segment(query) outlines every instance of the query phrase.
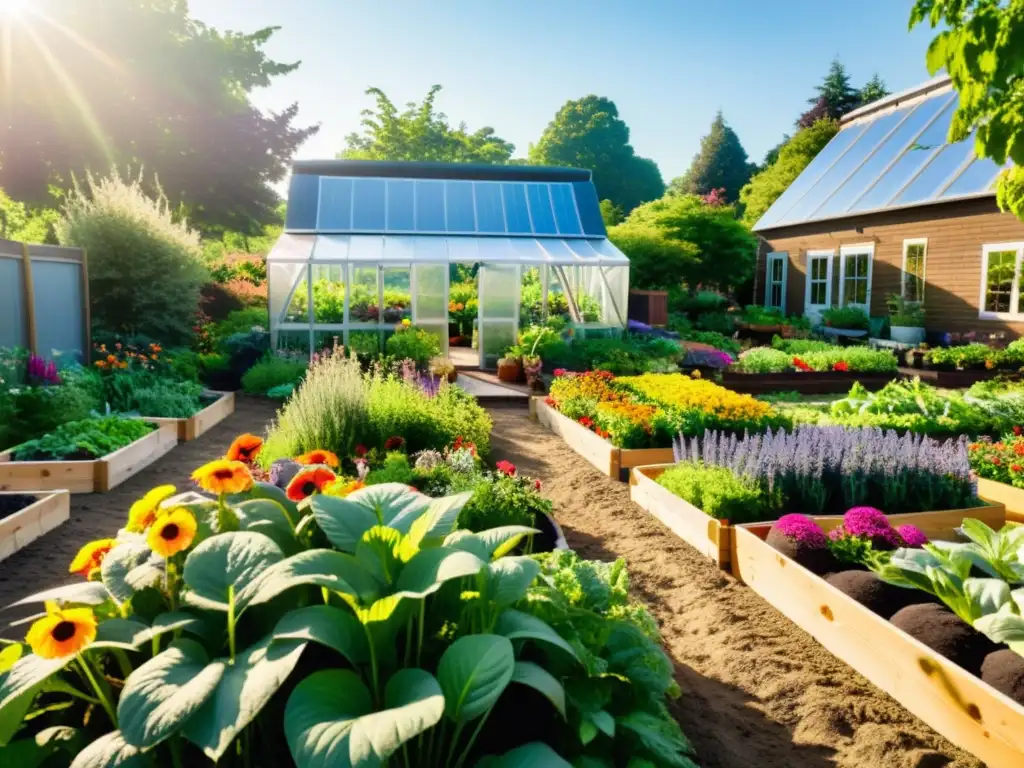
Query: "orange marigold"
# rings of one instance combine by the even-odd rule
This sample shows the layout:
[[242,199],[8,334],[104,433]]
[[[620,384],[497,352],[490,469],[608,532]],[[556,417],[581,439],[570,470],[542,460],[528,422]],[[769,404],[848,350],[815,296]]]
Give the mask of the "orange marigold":
[[241,462],[222,459],[210,462],[196,470],[192,475],[192,479],[203,489],[213,493],[222,494],[228,494],[241,493],[250,489],[253,483],[253,479],[246,465]]
[[232,461],[252,462],[258,455],[263,445],[263,441],[261,437],[246,433],[235,438],[225,455],[225,459]]
[[336,475],[331,471],[322,467],[316,467],[298,472],[289,483],[286,490],[286,494],[289,499],[296,502],[301,501],[315,493],[323,492],[324,488],[336,480]]
[[339,467],[339,459],[335,453],[321,449],[317,449],[295,457],[295,461],[302,465],[325,465],[334,468]]

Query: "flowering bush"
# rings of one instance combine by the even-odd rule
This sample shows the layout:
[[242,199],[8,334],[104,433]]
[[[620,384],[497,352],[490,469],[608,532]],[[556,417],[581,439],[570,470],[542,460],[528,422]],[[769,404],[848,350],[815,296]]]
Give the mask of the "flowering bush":
[[832,371],[869,373],[874,372],[895,372],[899,361],[891,352],[863,347],[840,347],[817,342],[793,343],[780,344],[778,348],[759,347],[743,352],[732,370],[743,373],[779,373],[797,371],[808,372],[812,371],[823,372]]
[[1011,433],[999,441],[983,440],[969,444],[968,449],[971,468],[981,477],[1019,487],[1024,489],[1024,437]]

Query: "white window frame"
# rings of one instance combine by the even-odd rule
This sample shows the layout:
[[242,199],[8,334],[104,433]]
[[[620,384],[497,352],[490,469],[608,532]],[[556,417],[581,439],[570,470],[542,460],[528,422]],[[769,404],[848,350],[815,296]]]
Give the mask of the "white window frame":
[[859,307],[870,315],[872,293],[873,265],[875,243],[865,243],[841,246],[839,250],[840,264],[839,291],[839,307],[847,306],[845,299],[845,270],[846,256],[868,253],[868,265],[866,295],[866,300],[864,304],[851,302],[849,306]]
[[782,261],[781,296],[780,298],[781,306],[777,308],[785,314],[787,307],[786,303],[787,297],[788,267],[788,252],[769,252],[766,257],[766,269],[764,306],[767,308],[774,307],[770,302],[773,282],[772,279],[772,269],[774,261]]
[[923,246],[924,250],[921,266],[921,287],[919,299],[911,303],[919,304],[923,304],[924,300],[926,284],[928,246],[928,238],[903,239],[903,252],[900,281],[901,283],[900,295],[906,299],[907,261],[907,253],[909,247],[918,245]]
[[1015,311],[1007,312],[992,312],[984,310],[986,294],[989,254],[995,252],[1016,251],[1015,269],[1010,298],[1010,307],[1019,307],[1022,258],[1024,258],[1024,241],[988,244],[982,245],[981,281],[979,299],[979,319],[1018,320],[1024,319],[1024,312]]
[[813,306],[827,308],[832,305],[833,269],[835,253],[835,249],[806,250],[806,262],[804,314],[806,314],[811,304],[810,299],[811,295],[812,279],[811,261],[815,258],[827,257],[826,294],[826,304]]

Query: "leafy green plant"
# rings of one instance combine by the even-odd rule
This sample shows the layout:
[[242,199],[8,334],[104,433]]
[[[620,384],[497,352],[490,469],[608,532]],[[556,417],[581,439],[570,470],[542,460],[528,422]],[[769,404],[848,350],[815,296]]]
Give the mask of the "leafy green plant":
[[926,352],[925,359],[928,364],[936,367],[961,369],[970,368],[995,367],[1000,357],[1000,351],[981,343],[971,343],[964,345],[945,347],[934,347]]
[[437,335],[424,329],[411,326],[399,326],[394,334],[388,338],[385,346],[387,354],[398,360],[410,359],[414,361],[419,369],[425,369],[431,360],[441,355],[441,345]]
[[266,307],[247,307],[229,313],[225,319],[214,324],[211,334],[215,343],[219,343],[236,333],[249,333],[255,326],[265,330],[269,329],[268,313]]
[[46,435],[20,444],[13,449],[14,461],[36,461],[89,460],[103,457],[140,439],[153,430],[153,426],[139,419],[125,419],[115,415],[101,418],[81,420],[62,424]]
[[472,495],[460,514],[457,527],[473,531],[480,531],[508,525],[533,526],[537,524],[537,518],[552,514],[552,502],[539,494],[533,479],[516,473],[508,474],[499,471],[482,475],[472,490]]
[[93,411],[101,407],[99,392],[81,372],[70,371],[63,374],[63,384],[55,386],[30,386],[20,385],[7,388],[0,384],[0,450],[48,433],[64,423],[88,418]]
[[779,373],[793,370],[793,355],[779,350],[765,347],[756,347],[741,354],[734,367],[738,372],[756,374]]
[[400,452],[388,452],[381,466],[371,469],[367,475],[365,481],[368,486],[390,483],[399,483],[405,485],[410,485],[414,482],[415,476],[407,455]]
[[306,373],[307,369],[306,363],[270,354],[247,371],[242,378],[242,384],[244,391],[248,394],[265,394],[272,388],[288,384],[294,385],[301,381]]
[[851,330],[869,330],[869,318],[866,312],[859,307],[853,306],[845,307],[831,307],[821,312],[821,319],[825,325],[833,328]]
[[192,382],[163,380],[137,388],[133,391],[134,408],[140,415],[161,418],[188,418],[201,410],[203,405],[201,397],[203,391],[201,385]]
[[663,472],[657,479],[658,484],[714,518],[735,523],[750,522],[763,519],[767,508],[766,500],[759,486],[722,467],[682,462]]
[[740,343],[735,339],[729,336],[713,331],[690,331],[681,333],[681,337],[685,340],[709,345],[726,352],[734,356],[738,356],[742,350]]
[[925,309],[919,302],[908,302],[901,294],[891,294],[887,300],[887,305],[890,315],[890,325],[901,327],[925,327]]
[[772,348],[793,355],[803,355],[810,352],[828,352],[834,349],[835,345],[822,341],[807,339],[789,339],[780,337],[776,335],[772,340]]
[[725,312],[709,312],[698,315],[695,322],[695,326],[700,330],[708,332],[713,332],[728,336],[732,334],[735,330],[735,321],[732,315]]
[[743,322],[753,325],[760,325],[764,326],[779,325],[783,323],[785,319],[783,312],[776,308],[759,305],[747,305],[741,318]]

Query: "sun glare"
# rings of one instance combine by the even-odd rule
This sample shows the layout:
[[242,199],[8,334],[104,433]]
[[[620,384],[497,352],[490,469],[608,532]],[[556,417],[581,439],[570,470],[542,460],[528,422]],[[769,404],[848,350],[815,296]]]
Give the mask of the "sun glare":
[[0,15],[15,15],[27,9],[32,0],[0,0]]

